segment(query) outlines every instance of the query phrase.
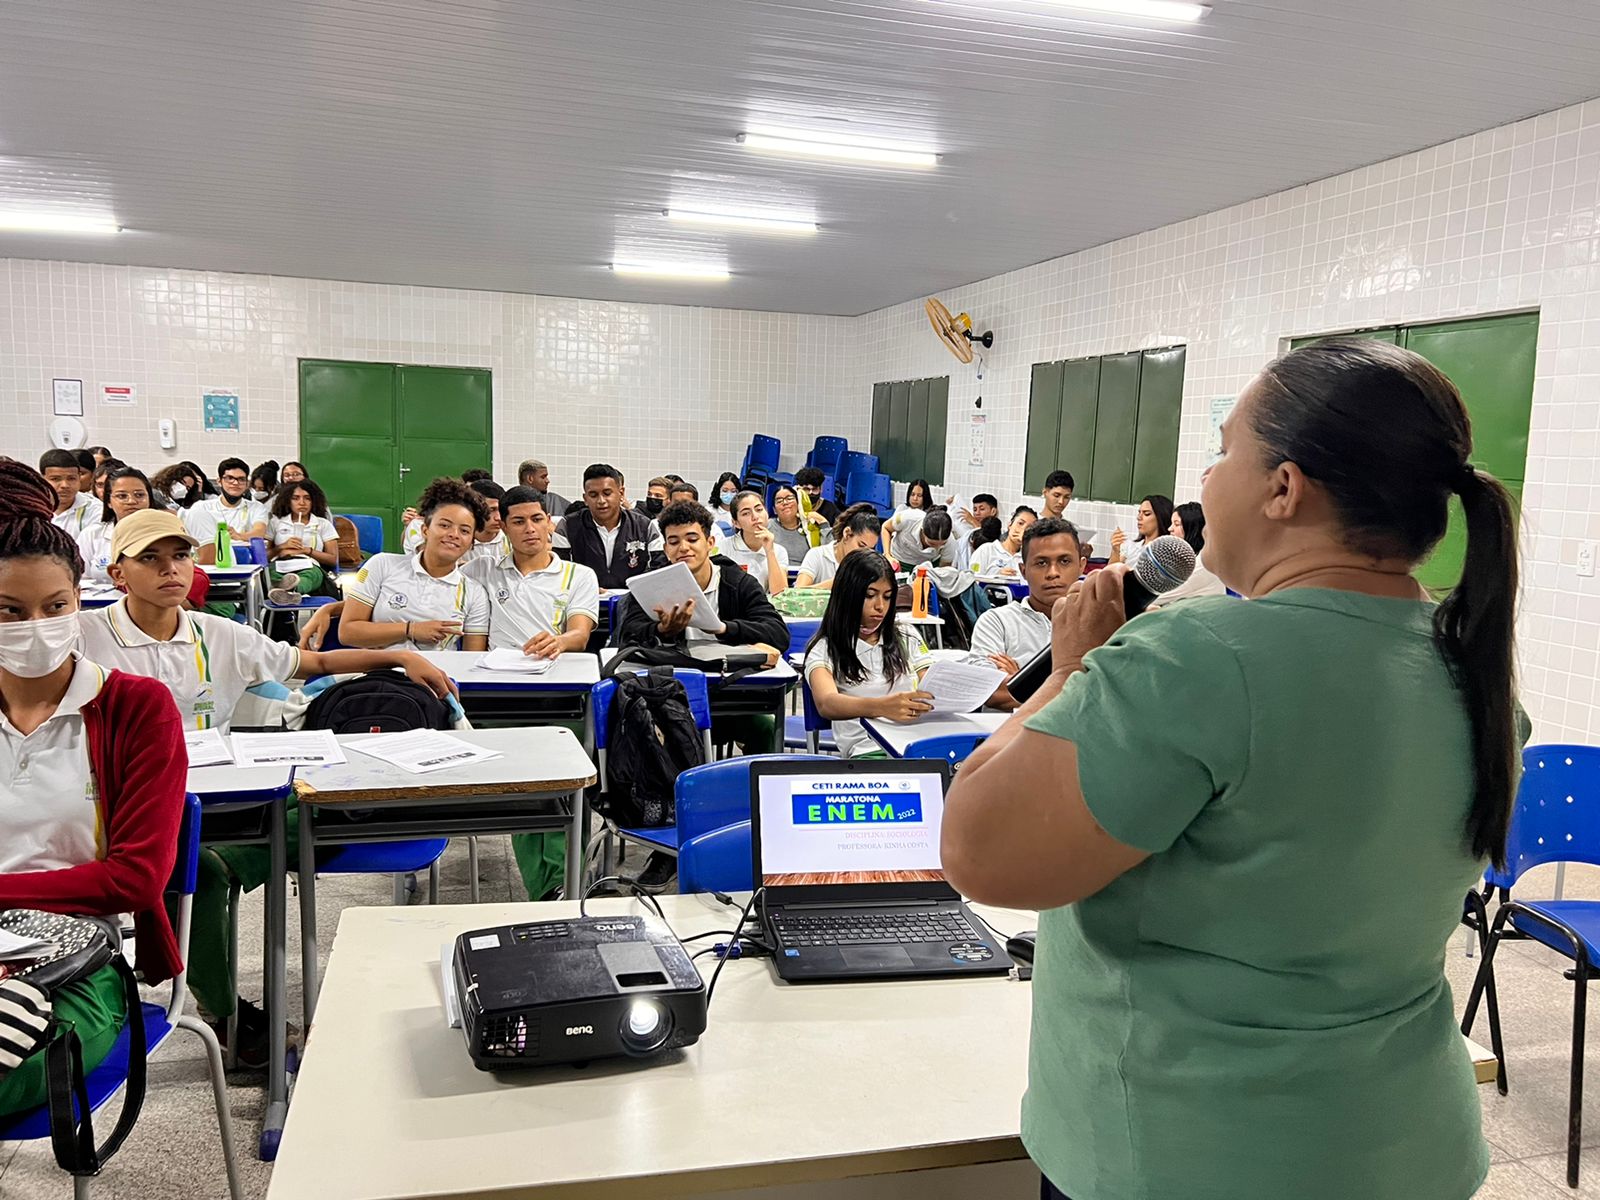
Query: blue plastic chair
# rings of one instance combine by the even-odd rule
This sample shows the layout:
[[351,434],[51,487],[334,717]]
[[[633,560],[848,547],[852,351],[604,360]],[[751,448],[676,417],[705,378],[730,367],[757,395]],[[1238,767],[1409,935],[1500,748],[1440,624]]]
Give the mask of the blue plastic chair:
[[846,505],[871,502],[881,515],[891,515],[894,509],[892,480],[885,474],[859,472],[848,477],[846,485]]
[[837,755],[837,744],[829,721],[821,717],[806,679],[801,679],[802,715],[785,718],[785,748],[803,749],[814,755],[825,757]]
[[848,449],[847,439],[839,436],[821,435],[815,439],[812,451],[808,454],[807,465],[822,469],[827,474],[833,474],[837,468],[843,455]]
[[369,557],[382,551],[384,536],[383,520],[378,516],[366,514],[336,514],[349,520],[356,529],[359,546],[363,554]]
[[750,768],[753,763],[775,761],[788,763],[801,759],[819,759],[826,756],[810,755],[769,754],[728,758],[689,769],[680,775],[675,785],[676,847],[680,847],[689,840],[724,826],[749,819],[751,807]]
[[751,823],[746,820],[698,835],[683,844],[679,852],[679,892],[685,894],[750,890],[753,886],[753,869]]
[[836,477],[847,481],[852,475],[857,473],[876,474],[880,468],[879,457],[875,454],[847,449],[840,457],[837,467],[833,473]]
[[926,738],[915,741],[908,745],[903,756],[906,759],[943,759],[953,766],[958,765],[973,753],[975,749],[987,739],[988,734],[953,734]]
[[1511,889],[1528,870],[1550,863],[1578,863],[1600,866],[1600,747],[1553,744],[1528,747],[1523,754],[1524,771],[1512,812],[1506,850],[1506,869],[1486,872],[1484,894],[1468,894],[1469,911],[1476,908],[1481,922],[1484,903],[1494,891],[1502,897],[1483,947],[1482,959],[1460,1029],[1470,1035],[1481,997],[1489,995],[1492,1048],[1497,1060],[1497,1086],[1502,1095],[1508,1091],[1505,1055],[1494,997],[1493,959],[1503,940],[1534,940],[1573,961],[1574,998],[1567,1137],[1567,1183],[1576,1188],[1579,1174],[1587,984],[1600,976],[1600,901],[1511,899]]
[[[702,734],[705,755],[708,763],[712,757],[711,718],[708,687],[703,672],[684,668],[674,670],[673,675],[684,687],[696,727]],[[605,781],[609,733],[609,715],[618,687],[616,679],[602,679],[590,694],[594,719],[599,778]],[[654,827],[624,828],[608,822],[608,833],[624,840],[632,840],[669,853],[676,853],[679,845],[679,830],[675,827]]]
[[[152,1058],[178,1027],[194,1033],[203,1044],[214,1094],[230,1197],[241,1200],[232,1128],[231,1112],[220,1046],[213,1031],[198,1018],[184,1013],[187,994],[185,970],[173,980],[167,1005],[144,1003],[130,1019],[142,1020],[146,1036],[147,1056]],[[167,894],[178,898],[177,938],[180,957],[187,960],[200,850],[201,805],[197,796],[185,795],[174,867]],[[106,1058],[86,1075],[85,1084],[91,1111],[97,1113],[127,1084],[131,1026],[125,1026]],[[50,1137],[48,1108],[44,1106],[0,1118],[0,1142],[38,1140]],[[75,1197],[89,1196],[89,1177],[74,1177]]]
[[781,440],[767,435],[754,434],[747,450],[740,474],[747,486],[753,483],[763,484],[772,477],[779,468],[781,452]]

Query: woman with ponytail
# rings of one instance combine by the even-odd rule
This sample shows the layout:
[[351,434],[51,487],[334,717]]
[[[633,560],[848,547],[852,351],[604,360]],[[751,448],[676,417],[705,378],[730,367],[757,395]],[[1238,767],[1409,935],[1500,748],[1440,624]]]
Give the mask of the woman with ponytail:
[[[1512,672],[1517,553],[1509,494],[1472,464],[1471,424],[1455,386],[1418,354],[1378,342],[1332,338],[1282,356],[1246,387],[1222,429],[1223,453],[1203,482],[1206,566],[1250,603],[1204,597],[1124,623],[1122,566],[1094,574],[1053,610],[1053,677],[965,763],[948,796],[942,835],[948,881],[974,900],[1039,909],[1029,1087],[1023,1106],[1023,1141],[1045,1176],[1045,1198],[1467,1200],[1488,1170],[1473,1072],[1458,1032],[1442,963],[1467,890],[1504,851],[1520,741]],[[1413,575],[1445,534],[1451,500],[1458,496],[1466,512],[1467,551],[1461,583],[1437,606]]]
[[[58,497],[42,476],[21,463],[0,460],[0,909],[22,908],[81,915],[135,914],[139,970],[149,984],[173,977],[183,966],[161,898],[173,866],[185,781],[186,754],[178,715],[167,689],[154,680],[104,669],[80,655],[78,589],[83,566],[72,537],[52,523]],[[90,1070],[108,1054],[126,1018],[123,985],[114,967],[57,991],[53,1016],[73,1024],[82,1043],[84,1067]],[[0,1116],[37,1106],[47,1098],[42,1053],[0,1077]]]

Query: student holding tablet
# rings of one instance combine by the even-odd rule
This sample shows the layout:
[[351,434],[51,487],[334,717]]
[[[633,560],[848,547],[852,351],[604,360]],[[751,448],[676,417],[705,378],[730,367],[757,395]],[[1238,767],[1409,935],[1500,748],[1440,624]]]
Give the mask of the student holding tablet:
[[[455,693],[452,680],[420,654],[377,650],[301,651],[228,619],[183,610],[194,569],[195,540],[176,515],[148,509],[119,519],[113,533],[111,575],[129,593],[110,607],[82,614],[80,622],[85,652],[98,663],[159,681],[169,692],[184,728],[227,730],[240,699],[254,685],[319,675],[397,668],[441,697]],[[265,882],[268,862],[265,848],[240,846],[209,849],[202,855],[202,871],[195,899],[189,983],[206,1016],[223,1038],[237,999],[229,986],[227,899],[232,878],[249,890]],[[265,1062],[266,1023],[259,1010],[250,1005],[241,1011],[240,1051],[243,1062]],[[290,811],[291,831],[298,818]]]
[[[184,967],[162,899],[174,862],[185,787],[185,755],[181,727],[171,699],[158,682],[106,668],[77,653],[81,562],[71,539],[53,520],[60,501],[52,485],[23,463],[0,460],[0,780],[0,907],[113,917],[132,912],[138,941],[137,969],[148,985],[170,979]],[[113,966],[56,991],[52,1016],[76,1031],[86,1071],[100,1064],[110,1052],[127,1017],[124,985]],[[43,1105],[49,1094],[42,1050],[0,1076],[0,1116]]]

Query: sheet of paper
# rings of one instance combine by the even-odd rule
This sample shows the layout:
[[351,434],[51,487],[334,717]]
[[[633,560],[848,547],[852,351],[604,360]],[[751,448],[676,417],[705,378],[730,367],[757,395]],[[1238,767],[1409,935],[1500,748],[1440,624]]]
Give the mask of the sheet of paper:
[[348,760],[331,730],[239,733],[231,735],[234,762],[241,767],[272,766],[291,766],[295,767],[344,763]]
[[233,762],[232,754],[220,731],[214,729],[184,730],[185,743],[188,756],[188,765],[192,768],[224,764]]
[[502,647],[488,651],[478,663],[478,669],[496,672],[524,674],[541,674],[548,671],[554,663],[554,659],[543,659],[523,654],[520,650]]
[[992,666],[965,662],[939,661],[927,670],[919,689],[933,695],[933,712],[954,714],[969,713],[979,708],[1005,679],[1005,672]]
[[447,1027],[458,1029],[463,1021],[453,973],[453,943],[447,942],[441,944],[439,960],[443,1006]]
[[430,730],[378,735],[350,744],[350,748],[415,774],[420,774],[451,769],[500,756],[499,752],[477,746],[445,733]]
[[0,930],[0,962],[25,960],[39,957],[42,952],[51,948],[55,944],[48,940],[18,935],[5,930]]
[[705,596],[685,563],[674,563],[669,566],[635,576],[628,581],[628,589],[636,601],[647,613],[679,607],[691,600],[696,601],[696,609],[691,620],[691,627],[713,632],[721,626],[721,622],[706,602]]

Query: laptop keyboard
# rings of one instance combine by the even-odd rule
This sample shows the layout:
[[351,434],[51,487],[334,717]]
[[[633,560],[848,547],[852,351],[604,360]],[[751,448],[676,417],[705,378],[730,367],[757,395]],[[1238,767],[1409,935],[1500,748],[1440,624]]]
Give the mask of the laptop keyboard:
[[929,910],[918,912],[886,912],[818,913],[778,912],[771,914],[771,922],[783,945],[796,947],[959,942],[978,938],[978,933],[958,911]]

